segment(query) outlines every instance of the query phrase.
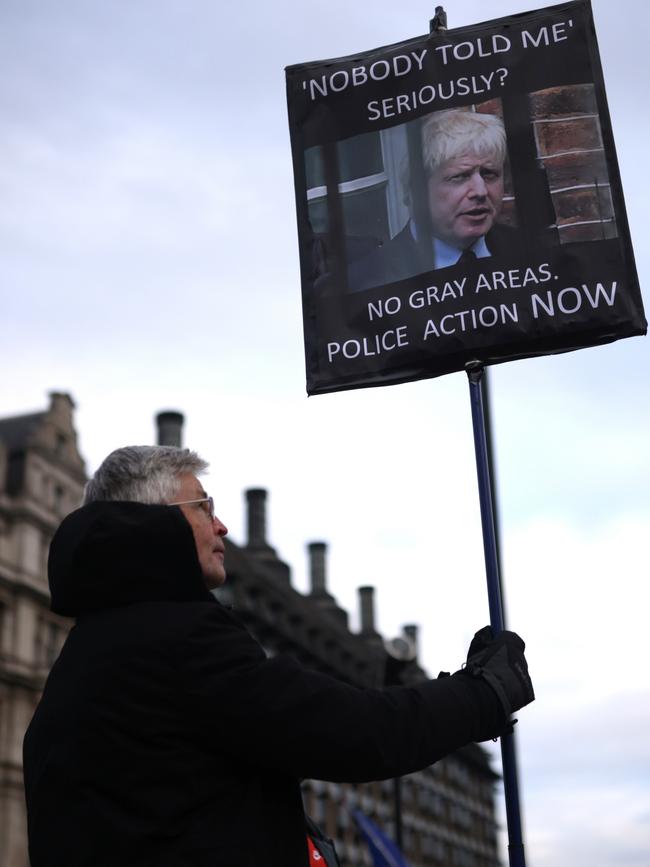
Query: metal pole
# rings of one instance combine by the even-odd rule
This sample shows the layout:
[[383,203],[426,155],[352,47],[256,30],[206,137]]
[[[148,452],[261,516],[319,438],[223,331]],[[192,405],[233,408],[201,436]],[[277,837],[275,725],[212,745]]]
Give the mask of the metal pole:
[[[477,471],[490,618],[492,628],[496,634],[505,628],[505,606],[499,571],[500,556],[496,520],[496,506],[492,486],[492,450],[487,385],[484,366],[478,361],[466,365],[469,382]],[[509,867],[525,867],[525,857],[522,830],[514,730],[500,738],[504,784],[508,838]],[[435,8],[435,16],[430,22],[430,33],[438,32],[447,28],[447,16],[442,5]]]
[[[479,494],[491,626],[496,634],[504,629],[504,620],[496,538],[496,529],[491,481],[491,470],[487,443],[483,389],[484,367],[479,361],[467,365],[470,394]],[[518,780],[514,736],[514,731],[503,735],[500,739],[503,769],[508,837],[508,851],[510,867],[526,867],[520,813]]]

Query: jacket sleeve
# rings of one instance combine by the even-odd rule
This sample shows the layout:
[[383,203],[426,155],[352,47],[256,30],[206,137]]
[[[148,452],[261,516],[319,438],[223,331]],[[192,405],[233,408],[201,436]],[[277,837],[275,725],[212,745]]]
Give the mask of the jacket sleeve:
[[412,686],[381,689],[360,689],[304,667],[286,655],[268,659],[256,642],[239,622],[217,606],[202,607],[184,641],[180,674],[187,709],[204,735],[214,740],[216,746],[246,761],[302,777],[336,781],[361,782],[403,775],[421,769],[470,741],[485,739],[500,729],[504,721],[500,704],[490,685],[463,672]]

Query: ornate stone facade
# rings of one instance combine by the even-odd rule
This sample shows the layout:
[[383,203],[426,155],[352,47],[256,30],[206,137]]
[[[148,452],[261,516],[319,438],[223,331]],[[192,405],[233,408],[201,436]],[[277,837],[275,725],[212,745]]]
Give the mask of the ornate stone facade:
[[22,740],[47,674],[66,636],[70,622],[50,613],[47,583],[47,556],[50,540],[62,517],[79,504],[85,480],[84,464],[77,448],[72,416],[73,402],[67,394],[52,393],[49,408],[43,412],[0,420],[0,864],[4,867],[23,867],[27,866],[25,814],[22,781]]

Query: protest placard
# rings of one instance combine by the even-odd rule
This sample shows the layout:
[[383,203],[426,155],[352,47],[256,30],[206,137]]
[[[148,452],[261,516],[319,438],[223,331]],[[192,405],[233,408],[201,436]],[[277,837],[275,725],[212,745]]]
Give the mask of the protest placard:
[[349,57],[290,66],[286,71],[298,225],[308,394],[404,382],[460,370],[472,359],[485,364],[581,348],[643,333],[647,330],[634,261],[590,4],[581,0],[463,28],[439,32]]

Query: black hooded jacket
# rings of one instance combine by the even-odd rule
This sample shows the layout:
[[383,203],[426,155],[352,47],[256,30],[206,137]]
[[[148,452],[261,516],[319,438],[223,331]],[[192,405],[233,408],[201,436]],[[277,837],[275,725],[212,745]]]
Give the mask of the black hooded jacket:
[[268,658],[240,622],[204,588],[190,526],[178,507],[102,502],[83,507],[66,518],[54,537],[48,562],[53,611],[77,618],[50,676],[23,743],[31,867],[306,867],[308,862],[299,780],[303,778],[358,782],[401,775],[422,768],[469,741],[484,739],[500,728],[504,720],[496,695],[485,682],[463,673],[415,686],[362,690],[306,669],[287,657]]

